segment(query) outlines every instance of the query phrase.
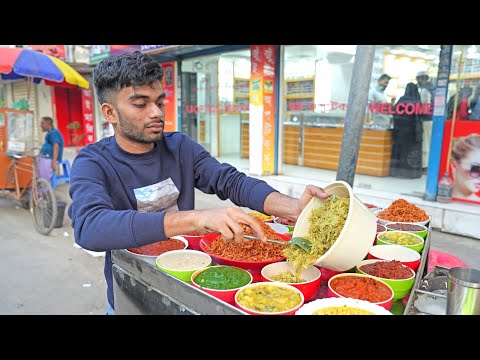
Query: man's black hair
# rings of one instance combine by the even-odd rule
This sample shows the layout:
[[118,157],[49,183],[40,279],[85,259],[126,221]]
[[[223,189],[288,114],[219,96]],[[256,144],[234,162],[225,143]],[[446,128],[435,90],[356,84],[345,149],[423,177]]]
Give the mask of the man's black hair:
[[112,95],[125,87],[151,85],[157,81],[162,81],[163,77],[163,70],[160,64],[150,56],[138,51],[131,53],[126,53],[107,58],[98,63],[93,72],[93,79],[95,88],[100,104],[113,101]]
[[380,81],[385,79],[389,80],[392,78],[387,74],[382,74],[379,78],[378,80]]

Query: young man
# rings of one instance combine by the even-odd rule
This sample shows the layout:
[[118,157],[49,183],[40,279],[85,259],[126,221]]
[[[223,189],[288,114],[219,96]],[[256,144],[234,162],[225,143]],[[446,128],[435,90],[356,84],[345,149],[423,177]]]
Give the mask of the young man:
[[40,177],[50,181],[55,171],[57,171],[58,165],[62,160],[64,144],[64,140],[60,132],[53,127],[53,119],[47,116],[41,117],[41,128],[43,132],[47,132],[45,136],[45,140],[40,152],[38,172]]
[[138,247],[167,239],[175,235],[209,231],[219,232],[227,241],[244,242],[242,223],[249,225],[259,237],[265,240],[265,234],[255,219],[237,207],[195,210],[194,188],[209,194],[215,194],[222,200],[229,199],[236,205],[295,221],[312,197],[328,198],[323,189],[309,184],[299,199],[279,193],[265,182],[247,176],[228,164],[221,164],[197,143],[185,134],[178,132],[164,133],[165,93],[162,87],[163,72],[161,66],[148,55],[134,52],[105,59],[96,66],[93,75],[94,83],[103,116],[113,126],[114,135],[87,146],[80,151],[72,165],[70,194],[72,201],[68,211],[74,230],[75,241],[83,248],[94,251],[106,251],[104,272],[107,284],[107,313],[112,313],[114,308],[111,250]]

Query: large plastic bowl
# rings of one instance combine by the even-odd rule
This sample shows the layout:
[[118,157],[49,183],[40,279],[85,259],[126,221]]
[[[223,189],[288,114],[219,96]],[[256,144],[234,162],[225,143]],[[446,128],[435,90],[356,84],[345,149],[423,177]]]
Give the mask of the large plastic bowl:
[[[245,286],[239,289],[235,295],[235,306],[248,314],[255,315],[294,315],[295,313],[305,302],[303,293],[298,289],[288,284],[277,282],[256,282]],[[292,300],[291,306],[284,310],[279,311],[266,310],[275,306],[285,306],[286,302]],[[248,300],[248,306],[243,302]],[[277,292],[282,290],[282,295]]]
[[[332,270],[342,272],[354,268],[368,253],[376,234],[376,229],[377,219],[354,193],[349,184],[343,181],[336,181],[324,187],[325,192],[340,197],[350,197],[349,212],[345,224],[339,236],[335,242],[326,253],[319,257],[315,265]],[[328,200],[314,197],[307,205],[299,216],[293,233],[293,237],[301,237],[308,236],[309,223],[308,219],[311,211],[320,207],[322,203]]]
[[332,284],[338,279],[344,277],[367,278],[372,279],[375,281],[380,283],[388,288],[390,295],[387,299],[377,302],[370,302],[383,307],[388,311],[392,307],[394,295],[394,292],[390,285],[383,281],[378,278],[368,275],[356,273],[343,273],[334,276],[329,279],[328,284],[327,297],[353,298],[358,298],[356,299],[363,300],[367,301],[369,300],[362,299],[352,294],[352,296],[346,296],[342,295],[338,292],[336,290]]
[[416,272],[420,264],[421,255],[414,250],[398,245],[375,245],[370,248],[368,255],[368,259],[395,260],[400,261],[404,265],[409,267]]
[[[403,231],[389,231],[378,234],[377,237],[376,245],[387,245],[394,244],[402,246],[416,251],[420,253],[423,250],[424,246],[424,238],[418,235],[409,232]],[[396,233],[404,233],[414,238],[418,241],[418,244],[414,244],[410,245],[406,244],[399,244],[385,238],[386,237],[390,235],[388,234],[394,234]]]
[[[302,270],[299,276],[306,281],[304,282],[293,283],[291,282],[284,282],[300,290],[303,294],[306,302],[310,301],[313,298],[317,295],[318,290],[320,286],[321,277],[321,273],[319,269],[315,266],[311,266],[307,268]],[[289,262],[283,261],[281,262],[273,263],[266,266],[262,268],[261,273],[263,281],[278,281],[271,278],[281,273],[288,271],[293,274],[295,273],[295,269]]]
[[[216,265],[197,270],[192,274],[191,279],[191,284],[195,287],[202,290],[207,293],[219,299],[228,303],[233,304],[235,295],[238,290],[243,286],[252,283],[253,279],[252,275],[247,271],[243,269],[236,267],[224,265]],[[231,287],[227,289],[216,289],[199,284],[194,280],[197,276],[206,271],[211,271],[215,269],[224,269],[228,270],[235,269],[240,272],[245,274],[249,280],[245,283],[239,286],[235,287]],[[223,279],[227,279],[228,275],[224,275],[223,274]],[[221,280],[222,276],[218,276],[216,280]]]
[[165,272],[185,282],[190,283],[192,274],[197,270],[211,265],[212,259],[209,255],[201,251],[185,249],[187,250],[173,250],[159,255],[156,260],[156,267],[160,270]]
[[390,260],[386,260],[371,259],[367,260],[364,260],[358,264],[356,268],[356,272],[362,274],[369,275],[379,279],[390,285],[394,292],[394,301],[401,299],[408,295],[413,287],[415,280],[416,273],[410,268],[402,264],[406,268],[411,271],[411,276],[406,279],[392,279],[379,277],[369,274],[365,272],[360,269],[363,265],[371,264],[371,263],[388,261]]
[[[428,232],[428,228],[424,225],[421,225],[413,223],[403,222],[391,222],[384,225],[386,227],[387,231],[404,231],[415,234],[421,236],[425,240]],[[399,225],[401,226],[403,224],[410,225],[414,225],[415,227],[419,227],[422,229],[420,230],[401,230],[398,228],[394,228]]]
[[[212,259],[214,259],[217,264],[235,266],[244,269],[248,271],[252,274],[254,282],[261,281],[261,269],[266,265],[277,262],[285,260],[285,257],[281,257],[274,259],[259,261],[235,260],[215,255],[211,253],[207,250],[207,246],[220,236],[220,234],[214,233],[209,233],[202,237],[202,239],[200,242],[200,247],[202,251],[210,255]],[[280,234],[276,234],[280,237],[285,240],[290,240],[287,236]],[[261,241],[259,240],[251,240],[254,241]]]

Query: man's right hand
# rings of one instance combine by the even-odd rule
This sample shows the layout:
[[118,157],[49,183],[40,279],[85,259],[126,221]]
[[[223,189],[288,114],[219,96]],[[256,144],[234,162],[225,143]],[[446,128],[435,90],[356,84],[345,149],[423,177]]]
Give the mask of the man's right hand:
[[233,207],[184,211],[168,211],[165,215],[164,224],[165,235],[169,237],[176,235],[185,234],[192,232],[219,232],[226,241],[239,243],[247,241],[244,237],[244,231],[242,224],[247,224],[261,240],[266,240],[266,236],[261,226],[253,216],[246,214],[240,207],[234,206]]
[[263,240],[266,240],[266,236],[262,228],[256,219],[252,216],[246,213],[238,207],[228,207],[230,208],[225,208],[198,210],[196,225],[198,230],[202,232],[219,232],[225,240],[239,243],[247,241],[244,237],[244,230],[241,224],[245,224],[249,226],[258,237]]

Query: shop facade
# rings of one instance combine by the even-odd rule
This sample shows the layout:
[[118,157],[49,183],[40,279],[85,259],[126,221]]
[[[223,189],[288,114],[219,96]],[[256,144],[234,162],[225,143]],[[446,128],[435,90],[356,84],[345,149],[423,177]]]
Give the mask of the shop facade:
[[[310,170],[336,172],[341,147],[356,45],[288,45],[266,47],[262,50],[273,53],[274,75],[269,79],[255,79],[252,70],[261,59],[256,59],[252,51],[255,46],[235,47],[219,47],[199,52],[192,52],[175,57],[177,61],[179,84],[177,88],[178,114],[178,130],[188,133],[215,156],[253,174],[263,175],[278,174],[315,174]],[[368,104],[357,167],[357,174],[379,178],[390,177],[390,168],[393,144],[395,104],[404,94],[407,83],[417,84],[417,74],[424,71],[429,77],[430,82],[435,83],[437,75],[440,45],[401,46],[397,45],[378,45],[376,49],[370,87],[375,87],[380,76],[385,73],[389,75],[390,81],[385,91],[386,102],[382,104]],[[422,162],[414,180],[405,185],[405,190],[417,195],[424,193],[428,155],[421,151],[411,156],[410,162]],[[398,112],[419,117],[432,117],[433,103],[422,105],[400,105]],[[273,102],[275,106],[259,117],[251,112],[259,103],[263,108]],[[391,119],[388,123],[378,124],[373,120],[380,113]],[[256,84],[261,84],[261,93],[251,94]],[[413,177],[407,175],[396,180],[406,182]],[[266,159],[272,159],[273,166],[266,166]],[[274,117],[272,122],[265,118],[266,113]],[[388,181],[384,181],[385,190],[389,190]],[[423,139],[417,139],[421,148]],[[266,92],[272,89],[271,98]],[[162,63],[162,55],[157,60]]]

